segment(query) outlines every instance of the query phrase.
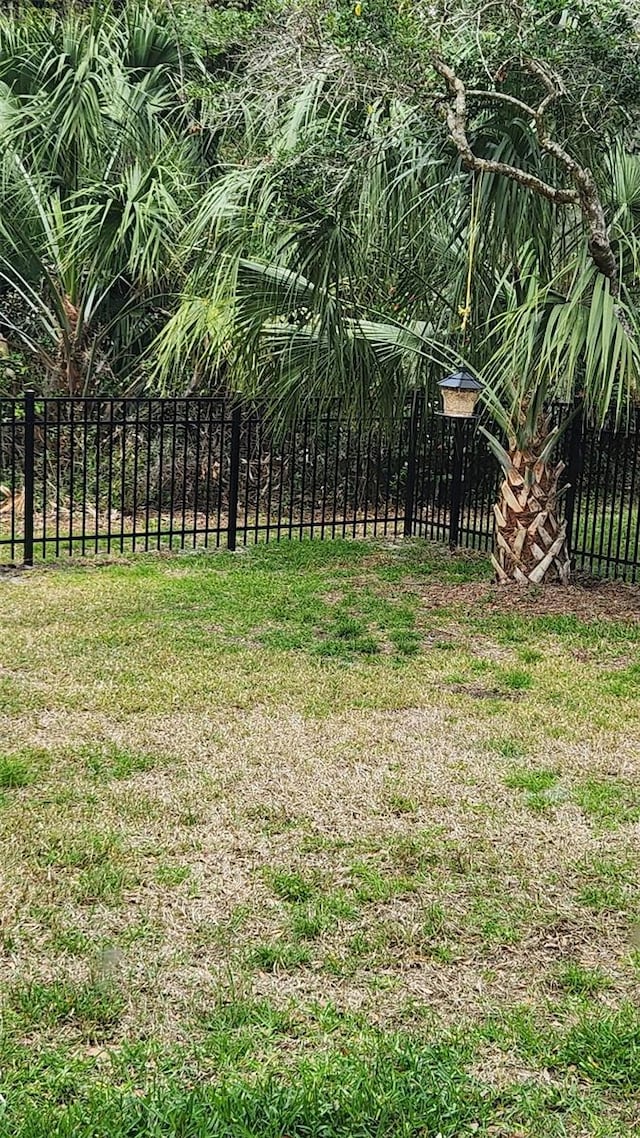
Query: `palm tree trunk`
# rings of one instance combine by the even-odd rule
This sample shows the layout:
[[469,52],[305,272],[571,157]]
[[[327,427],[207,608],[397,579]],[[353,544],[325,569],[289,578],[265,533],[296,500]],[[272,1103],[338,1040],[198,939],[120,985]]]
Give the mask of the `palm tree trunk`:
[[509,452],[511,464],[501,484],[499,502],[494,506],[495,522],[495,549],[492,561],[499,583],[538,584],[550,581],[568,582],[570,574],[570,560],[566,535],[566,524],[558,515],[558,481],[566,465],[562,462],[552,465],[540,461],[535,453],[525,453],[513,448]]
[[62,391],[66,385],[70,396],[77,396],[82,390],[82,382],[83,376],[81,358],[81,346],[78,340],[79,309],[67,294],[62,297],[62,303],[68,324],[60,344],[60,387]]

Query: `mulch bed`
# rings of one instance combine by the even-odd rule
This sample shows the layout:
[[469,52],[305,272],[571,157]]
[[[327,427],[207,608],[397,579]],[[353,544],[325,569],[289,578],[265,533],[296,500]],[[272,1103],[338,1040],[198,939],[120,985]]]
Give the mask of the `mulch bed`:
[[475,583],[420,585],[419,591],[426,608],[461,607],[467,610],[480,610],[484,613],[515,614],[520,616],[569,615],[585,621],[596,619],[640,622],[640,584],[631,585],[618,581],[606,581],[585,577],[568,586],[550,584],[545,586],[501,586],[485,582]]

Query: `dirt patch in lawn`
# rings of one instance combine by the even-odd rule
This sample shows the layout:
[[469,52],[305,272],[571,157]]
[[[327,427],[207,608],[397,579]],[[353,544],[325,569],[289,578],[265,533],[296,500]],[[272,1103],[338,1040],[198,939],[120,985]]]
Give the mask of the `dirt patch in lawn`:
[[619,581],[602,581],[586,578],[570,586],[550,585],[539,587],[500,586],[484,582],[471,582],[452,585],[440,583],[427,585],[415,581],[415,586],[426,606],[431,609],[460,607],[467,612],[480,609],[484,613],[515,614],[521,616],[573,616],[585,621],[596,619],[640,622],[640,585],[627,584]]

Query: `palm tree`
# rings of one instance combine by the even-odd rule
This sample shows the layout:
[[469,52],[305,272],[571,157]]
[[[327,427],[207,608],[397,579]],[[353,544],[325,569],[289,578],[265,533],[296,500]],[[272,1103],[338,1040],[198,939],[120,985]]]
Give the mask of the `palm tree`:
[[[577,393],[593,418],[602,421],[612,410],[618,419],[638,390],[640,347],[632,288],[638,275],[638,234],[629,223],[629,205],[636,200],[640,164],[618,145],[608,152],[600,169],[603,183],[610,187],[611,225],[597,183],[588,165],[553,137],[547,116],[564,91],[558,78],[539,61],[524,58],[520,70],[540,85],[537,103],[503,90],[468,91],[453,69],[437,59],[434,68],[444,78],[450,96],[446,116],[450,137],[465,165],[479,179],[490,179],[475,223],[492,231],[496,214],[503,216],[498,233],[509,249],[498,315],[486,318],[492,356],[487,361],[489,406],[507,441],[506,446],[484,429],[505,474],[496,508],[496,548],[493,561],[499,581],[538,582],[551,575],[567,582],[570,569],[566,530],[556,511],[564,464],[551,461],[554,448],[569,419],[552,428],[547,404],[554,398],[574,403]],[[469,97],[505,106],[518,113],[525,154],[505,145],[482,154],[469,140]],[[524,190],[529,205],[534,194],[546,214],[514,242]],[[551,157],[553,181],[536,160]]]
[[244,113],[251,122],[236,160],[201,202],[188,237],[198,254],[182,303],[156,342],[157,375],[167,384],[177,355],[204,373],[223,362],[233,386],[268,399],[279,416],[292,416],[303,405],[340,395],[357,415],[381,412],[391,419],[409,392],[463,361],[483,379],[485,411],[494,428],[482,427],[505,472],[496,509],[495,570],[500,581],[567,580],[570,571],[565,526],[560,514],[563,466],[552,456],[570,415],[553,425],[546,410],[553,399],[581,406],[600,423],[609,413],[621,418],[638,391],[640,354],[636,308],[640,261],[640,160],[619,145],[575,155],[554,139],[547,124],[552,101],[548,74],[532,60],[522,64],[530,87],[542,86],[535,109],[507,91],[488,92],[470,126],[453,70],[437,64],[447,98],[448,133],[417,105],[396,97],[371,98],[321,69],[303,88],[252,100],[257,114]]
[[[191,107],[182,90],[185,62],[173,31],[159,11],[144,5],[130,5],[117,15],[108,7],[94,6],[86,11],[68,8],[63,16],[34,14],[22,22],[9,15],[0,16],[0,320],[5,336],[35,361],[50,390],[79,394],[100,387],[127,388],[139,378],[139,359],[161,325],[174,288],[175,249],[202,176],[202,141],[192,129]],[[185,61],[196,72],[197,59]]]

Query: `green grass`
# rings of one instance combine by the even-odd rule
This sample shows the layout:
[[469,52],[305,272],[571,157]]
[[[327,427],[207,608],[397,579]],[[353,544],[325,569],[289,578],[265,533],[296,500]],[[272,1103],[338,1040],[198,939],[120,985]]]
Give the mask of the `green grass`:
[[598,1016],[588,1012],[576,1025],[571,1027],[557,1049],[557,1065],[574,1068],[578,1075],[603,1088],[619,1088],[628,1090],[637,1095],[640,1091],[640,1021],[636,1007],[628,1005],[619,1010]]
[[98,1138],[225,1138],[241,1134],[283,1138],[490,1138],[631,1138],[637,1133],[639,971],[633,945],[640,912],[635,839],[639,802],[632,764],[634,739],[640,734],[640,634],[637,622],[502,610],[484,557],[454,555],[425,543],[303,542],[225,553],[160,556],[34,571],[0,593],[4,672],[0,686],[0,835],[4,887],[0,950],[10,966],[0,1000],[0,1138]]
[[76,896],[79,903],[86,905],[94,905],[100,903],[113,906],[119,905],[122,901],[125,888],[130,884],[130,876],[127,870],[121,866],[108,864],[99,864],[90,866],[78,876]]
[[546,769],[532,769],[520,768],[512,771],[505,779],[505,785],[511,788],[527,791],[534,795],[549,789],[554,786],[558,778],[558,771]]
[[0,789],[12,790],[28,786],[34,781],[35,773],[32,765],[28,759],[19,754],[0,755]]
[[27,1031],[37,1027],[55,1028],[70,1025],[77,1027],[82,1037],[89,1041],[108,1038],[119,1020],[123,1006],[123,999],[114,987],[101,983],[76,983],[66,980],[57,980],[47,984],[34,981],[22,986],[16,986],[10,991],[9,1006],[16,1015],[21,1027]]
[[377,577],[387,582],[394,583],[410,577],[420,580],[455,584],[469,582],[481,582],[490,580],[491,568],[486,558],[468,551],[452,554],[442,545],[428,545],[429,553],[425,556],[426,543],[419,541],[410,541],[399,546],[396,557],[381,562],[376,570]]
[[575,791],[576,801],[587,816],[595,823],[605,829],[613,829],[622,824],[634,823],[640,820],[640,784],[614,778],[604,779],[586,778],[579,783]]
[[578,892],[577,899],[581,906],[599,913],[631,912],[639,899],[637,867],[635,859],[629,856],[621,858],[609,858],[596,854],[581,861],[578,867],[582,882]]
[[476,897],[472,905],[467,923],[469,931],[477,937],[485,947],[517,945],[522,941],[532,913],[526,908],[492,896],[485,890],[481,895]]
[[345,891],[335,891],[321,896],[310,902],[296,904],[291,911],[291,932],[294,940],[313,940],[329,930],[333,930],[342,922],[356,919],[359,911]]
[[40,865],[87,870],[109,865],[114,854],[118,851],[119,843],[118,835],[111,831],[97,832],[87,828],[83,831],[77,831],[69,833],[60,831],[50,834],[45,845],[37,852]]
[[516,768],[505,777],[505,785],[510,788],[527,792],[525,800],[527,807],[535,812],[543,812],[563,797],[562,789],[558,784],[559,775],[557,771],[543,768],[539,769]]
[[[304,876],[299,873],[269,869],[264,874],[266,882],[276,895],[287,904],[289,928],[294,945],[286,946],[286,953],[282,945],[261,947],[257,952],[267,959],[271,951],[284,952],[283,960],[277,962],[276,967],[289,966],[289,960],[296,962],[295,942],[314,940],[326,932],[335,928],[342,921],[355,919],[358,911],[351,898],[344,889],[331,889],[316,877]],[[303,957],[307,958],[306,950],[302,949]]]
[[[68,566],[33,579],[32,616],[47,632],[31,651],[31,668],[47,668],[48,686],[11,682],[10,710],[19,713],[50,706],[139,713],[187,702],[193,707],[206,707],[212,699],[248,707],[255,699],[272,702],[282,690],[306,713],[357,705],[390,707],[420,703],[426,686],[442,678],[441,655],[449,657],[448,670],[462,680],[481,667],[487,686],[530,702],[534,675],[520,663],[534,664],[530,652],[546,657],[546,645],[592,646],[602,651],[602,665],[594,667],[593,683],[605,683],[608,657],[625,643],[636,646],[639,634],[631,623],[597,620],[587,623],[574,617],[483,614],[481,605],[464,615],[465,633],[460,636],[454,589],[449,607],[426,614],[420,607],[419,589],[421,580],[486,580],[486,561],[473,555],[457,560],[419,541],[383,554],[366,542],[304,542],[258,547],[234,555],[195,553],[180,559],[143,557],[126,564],[106,564],[90,569]],[[159,760],[147,750],[108,743],[84,744],[84,760],[99,778],[127,778]],[[568,700],[563,669],[549,673],[536,667],[535,681],[542,701]],[[514,647],[512,665],[478,659],[472,649],[479,638]],[[571,695],[573,710],[596,712],[585,682]],[[598,715],[614,721],[620,696],[605,690]],[[45,593],[55,578],[64,590],[65,605],[46,604]],[[19,621],[11,637],[19,647],[25,626]],[[309,668],[321,665],[315,681],[309,684]],[[19,648],[15,666],[22,668],[23,651]],[[104,625],[104,603],[110,611],[108,627]],[[448,625],[452,638],[442,639]],[[345,688],[345,668],[351,677]]]
[[415,891],[418,885],[418,881],[415,877],[389,872],[384,872],[376,866],[365,862],[356,862],[351,867],[351,874],[354,893],[356,900],[361,903],[386,902],[397,896],[401,896]]
[[514,759],[524,757],[525,749],[519,740],[507,737],[505,738],[492,738],[487,740],[486,747],[490,751],[500,755],[505,758],[510,758]]
[[294,1022],[289,1014],[274,1007],[269,1001],[231,992],[223,994],[215,1000],[212,1007],[203,1008],[198,1014],[197,1025],[202,1034],[202,1049],[206,1059],[214,1062],[219,1069],[235,1070],[247,1060],[260,1056],[271,1047],[278,1044],[293,1028]]
[[418,806],[416,800],[405,795],[399,792],[391,792],[388,797],[386,803],[387,809],[393,814],[398,816],[415,814]]
[[148,771],[157,764],[158,759],[149,754],[135,752],[109,742],[101,744],[89,744],[79,749],[77,755],[85,764],[88,771],[92,773],[97,779],[127,779],[140,772]]
[[577,527],[575,539],[575,546],[589,548],[600,543],[604,553],[610,550],[613,556],[633,557],[635,537],[640,527],[640,513],[636,504],[616,503],[615,507],[603,503],[602,515],[597,519],[592,511],[588,515],[582,514],[576,519]]
[[173,865],[158,865],[155,871],[155,879],[158,884],[169,887],[176,887],[188,881],[191,876],[191,870],[189,866]]
[[[77,1061],[61,1071],[62,1062],[48,1062],[48,1097],[36,1110],[25,1092],[20,1095],[22,1111],[16,1118],[15,1095],[0,1127],[12,1127],[16,1138],[37,1133],[54,1133],[61,1138],[87,1138],[98,1131],[118,1138],[127,1134],[148,1135],[184,1134],[207,1138],[233,1138],[240,1133],[268,1138],[304,1138],[344,1138],[357,1135],[439,1133],[445,1138],[473,1133],[478,1119],[486,1119],[489,1107],[464,1067],[465,1053],[461,1046],[416,1045],[404,1038],[372,1036],[345,1054],[334,1048],[295,1065],[278,1079],[269,1074],[244,1083],[233,1077],[184,1085],[177,1064],[142,1095],[132,1083],[109,1093],[101,1082],[88,1094],[81,1094],[82,1068]],[[234,1014],[222,1032],[214,1024],[213,1061],[220,1046],[224,1049],[219,1067],[224,1071],[235,1049],[237,1062],[251,1044]],[[252,1008],[249,1025],[259,1037],[270,1031],[269,1014],[259,1005]],[[39,1070],[36,1056],[30,1063],[33,1076]]]
[[603,687],[606,692],[616,696],[624,698],[637,697],[640,692],[640,662],[635,662],[627,667],[608,674],[605,679]]
[[265,877],[267,882],[276,895],[285,901],[294,902],[300,902],[308,900],[313,896],[316,890],[316,884],[296,872],[276,870],[265,870]]
[[584,996],[591,996],[606,990],[611,987],[611,981],[603,969],[583,967],[574,962],[569,963],[558,967],[552,981],[553,986],[573,995]]
[[248,957],[250,964],[255,968],[267,972],[288,972],[305,966],[310,963],[311,957],[307,948],[297,943],[279,940],[268,943],[259,944],[249,951]]
[[533,683],[533,679],[530,674],[522,669],[506,669],[497,673],[499,681],[506,689],[514,691],[524,691],[530,688]]
[[589,1005],[571,1009],[570,1013],[563,1018],[560,1008],[555,1008],[555,1018],[552,1024],[545,1024],[530,1009],[520,1006],[504,1016],[498,1016],[479,1025],[478,1036],[489,1040],[501,1048],[515,1049],[522,1061],[537,1065],[560,1076],[570,1071],[594,1090],[637,1093],[640,1088],[640,1019],[637,1008],[624,1002],[618,1009],[594,1009]]
[[69,955],[83,957],[87,955],[92,949],[92,940],[84,933],[78,929],[69,928],[58,930],[52,935],[52,946],[56,952]]
[[[51,1132],[63,1138],[89,1138],[101,1132],[120,1138],[133,1133],[148,1138],[179,1133],[204,1138],[232,1138],[239,1133],[267,1138],[371,1138],[439,1134],[444,1138],[470,1138],[475,1134],[566,1135],[581,1126],[587,1135],[631,1138],[634,1123],[617,1114],[617,1130],[607,1130],[609,1109],[638,1087],[638,1018],[630,1007],[598,1019],[585,1014],[572,1026],[541,1033],[527,1015],[487,1024],[477,1033],[449,1033],[438,1041],[372,1029],[325,1006],[306,1025],[295,1011],[278,1011],[266,1000],[236,996],[220,999],[198,1016],[198,1045],[174,1054],[139,1046],[103,1062],[100,1078],[91,1078],[89,1062],[63,1049],[34,1052],[15,1042],[5,1074],[6,1106],[0,1121],[0,1133],[24,1138]],[[504,1046],[509,1035],[524,1060],[553,1073],[553,1081],[508,1082],[498,1089],[472,1073],[474,1053],[483,1038]],[[277,1049],[302,1029],[325,1044],[282,1065]],[[43,1089],[38,1100],[31,1095],[34,1083]],[[216,1079],[201,1077],[206,1070],[216,1071]]]
[[422,920],[420,931],[422,938],[431,943],[441,938],[445,931],[447,922],[445,908],[438,902],[431,902],[425,908],[422,913]]

